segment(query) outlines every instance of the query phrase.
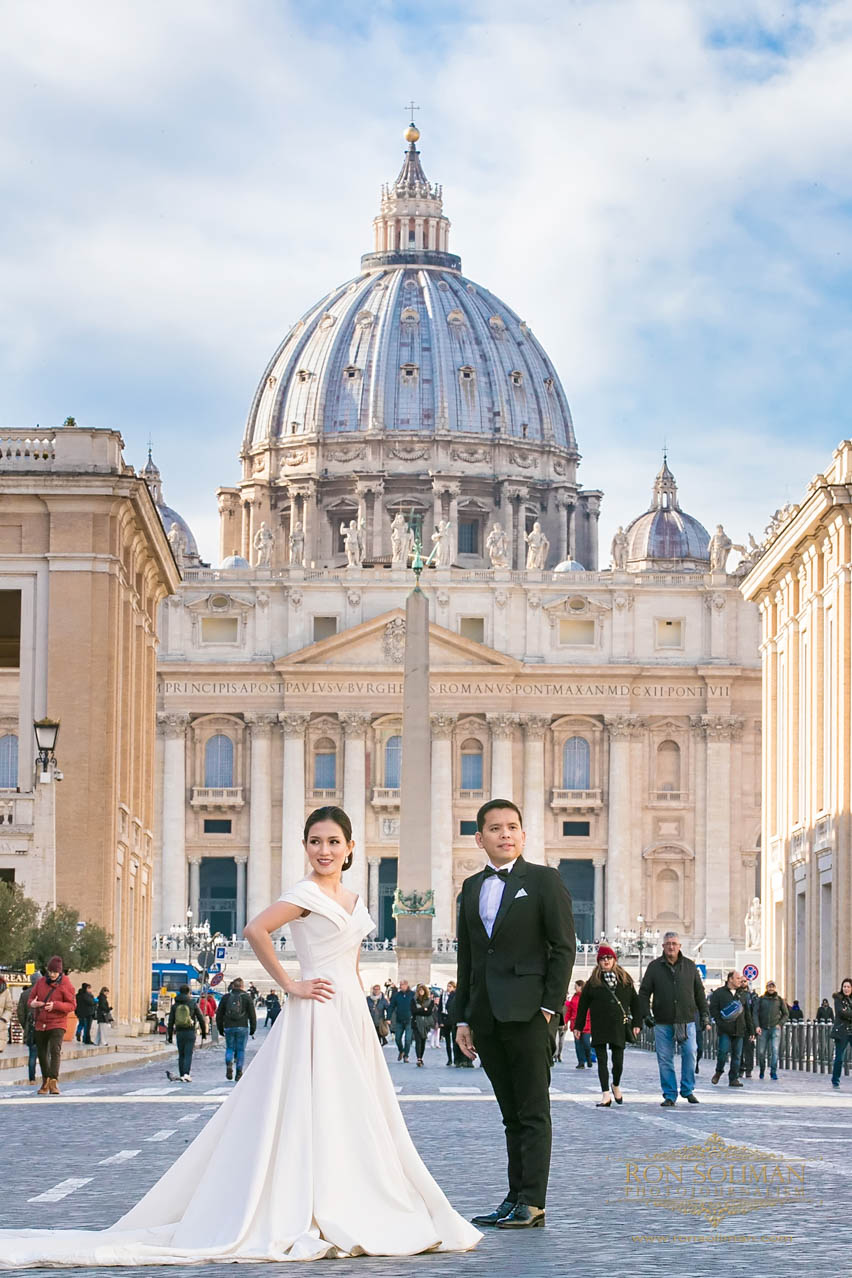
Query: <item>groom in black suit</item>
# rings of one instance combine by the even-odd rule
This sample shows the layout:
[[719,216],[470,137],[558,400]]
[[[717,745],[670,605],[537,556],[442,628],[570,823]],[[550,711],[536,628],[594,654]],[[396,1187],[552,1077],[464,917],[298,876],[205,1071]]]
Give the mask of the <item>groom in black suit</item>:
[[516,1229],[543,1226],[551,1154],[550,1077],[558,1015],[564,1004],[575,957],[576,945],[571,898],[556,869],[526,862],[522,856],[525,840],[520,809],[510,800],[494,799],[479,808],[475,841],[485,851],[489,864],[463,883],[458,929],[457,1042],[462,1052],[472,1061],[478,1053],[501,1108],[508,1150],[508,1193],[497,1209],[472,1219],[474,1224]]

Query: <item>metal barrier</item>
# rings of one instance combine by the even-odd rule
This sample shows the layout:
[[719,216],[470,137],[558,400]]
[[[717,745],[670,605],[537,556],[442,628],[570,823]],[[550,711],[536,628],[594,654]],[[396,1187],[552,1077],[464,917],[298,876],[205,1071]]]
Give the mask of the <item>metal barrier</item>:
[[[832,1072],[835,1049],[831,1023],[814,1021],[794,1022],[787,1021],[782,1027],[779,1045],[779,1069],[824,1074]],[[718,1030],[712,1022],[710,1027],[703,1031],[702,1048],[702,1059],[716,1060],[718,1045]],[[643,1025],[637,1044],[641,1048],[650,1051],[655,1051],[654,1030]],[[850,1043],[844,1056],[843,1073],[848,1076],[850,1072]],[[755,1051],[757,1052],[759,1041],[759,1037],[755,1041]]]

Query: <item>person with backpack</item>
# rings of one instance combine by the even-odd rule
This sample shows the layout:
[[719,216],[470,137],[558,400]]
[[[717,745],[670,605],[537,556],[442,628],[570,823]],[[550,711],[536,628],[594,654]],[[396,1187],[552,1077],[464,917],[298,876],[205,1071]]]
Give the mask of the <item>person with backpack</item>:
[[224,1035],[226,1047],[225,1060],[227,1081],[234,1079],[234,1067],[236,1067],[236,1082],[243,1076],[246,1044],[249,1034],[253,1037],[257,1027],[257,1020],[254,999],[243,989],[243,979],[238,977],[231,983],[228,994],[220,1000],[216,1018],[219,1031]]
[[748,991],[743,988],[743,973],[733,970],[727,974],[726,983],[714,991],[709,1000],[709,1012],[716,1024],[718,1032],[718,1044],[716,1068],[710,1082],[717,1085],[722,1075],[729,1055],[729,1087],[743,1087],[739,1076],[744,1042],[755,1036],[755,1030]]
[[189,985],[183,984],[170,1009],[167,1030],[167,1041],[170,1045],[176,1038],[178,1054],[178,1074],[174,1075],[171,1071],[165,1070],[169,1081],[191,1082],[191,1065],[196,1036],[196,1023],[201,1031],[202,1042],[206,1038],[207,1030],[205,1020],[196,1002],[191,996]]

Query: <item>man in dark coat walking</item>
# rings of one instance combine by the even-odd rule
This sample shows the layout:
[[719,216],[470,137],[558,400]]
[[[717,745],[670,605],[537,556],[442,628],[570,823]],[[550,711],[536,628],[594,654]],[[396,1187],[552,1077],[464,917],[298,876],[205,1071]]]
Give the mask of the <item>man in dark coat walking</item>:
[[722,1076],[727,1059],[730,1054],[729,1077],[729,1087],[743,1087],[740,1077],[742,1056],[744,1043],[754,1036],[755,1031],[748,988],[744,988],[742,973],[733,969],[727,975],[725,984],[715,990],[709,999],[709,1011],[717,1026],[718,1036],[717,1063],[711,1082],[716,1085]]
[[677,1078],[674,1061],[676,1043],[681,1046],[681,1096],[690,1103],[699,1103],[694,1094],[696,1050],[696,1015],[700,1014],[705,1029],[709,1022],[706,994],[695,963],[682,954],[679,935],[670,930],[663,937],[663,955],[649,962],[639,989],[640,1008],[647,1024],[655,1027],[655,1045],[664,1107],[675,1106],[678,1092]]
[[570,896],[556,870],[523,859],[525,839],[520,811],[511,800],[493,799],[478,810],[476,842],[489,859],[484,869],[463,882],[458,930],[458,978],[455,1005],[458,1045],[469,1060],[479,1055],[501,1109],[508,1152],[508,1189],[504,1201],[493,1211],[473,1218],[476,1224],[518,1229],[543,1225],[551,1149],[551,1125],[549,1087],[558,1012],[564,1004],[577,947]]

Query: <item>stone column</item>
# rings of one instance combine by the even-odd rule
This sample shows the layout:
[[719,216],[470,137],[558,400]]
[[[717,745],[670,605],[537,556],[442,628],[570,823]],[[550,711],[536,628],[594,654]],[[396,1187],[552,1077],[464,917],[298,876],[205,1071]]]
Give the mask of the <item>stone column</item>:
[[491,732],[491,781],[489,798],[501,797],[506,798],[513,798],[513,744],[514,732],[520,717],[513,713],[495,713],[486,715]]
[[247,713],[244,717],[250,728],[251,738],[250,791],[250,849],[248,869],[248,894],[247,907],[249,920],[271,903],[275,896],[271,882],[271,727],[277,720],[277,715],[266,713]]
[[732,886],[731,881],[732,860],[731,855],[731,794],[733,742],[741,737],[743,721],[739,715],[702,715],[702,724],[706,737],[706,840],[709,860],[712,856],[712,873],[708,871],[705,885],[706,907],[706,934],[709,940],[728,942],[741,926],[739,920],[733,921],[731,917]]
[[193,921],[197,924],[201,922],[200,915],[200,871],[201,857],[190,857],[189,862],[189,907],[192,912]]
[[187,904],[187,883],[185,841],[186,793],[186,731],[189,721],[188,713],[158,713],[158,726],[164,737],[163,759],[162,862],[161,900],[159,904],[160,932],[165,934],[173,923],[185,923]]
[[235,923],[237,939],[240,939],[247,921],[246,914],[246,895],[247,857],[243,855],[235,857],[236,867],[236,919]]
[[347,711],[338,715],[344,730],[344,785],[343,806],[352,823],[355,844],[353,865],[343,878],[348,889],[359,894],[363,901],[367,896],[366,829],[366,747],[365,736],[370,720],[369,712]]
[[452,775],[452,739],[456,715],[441,713],[431,715],[431,830],[432,836],[431,857],[435,912],[433,923],[433,938],[453,936],[453,859],[454,825]]
[[569,527],[569,511],[573,506],[573,500],[570,494],[565,492],[557,492],[555,500],[558,518],[559,539],[558,556],[557,562],[562,562],[570,558]]
[[384,507],[383,503],[384,485],[383,480],[375,480],[374,484],[372,546],[374,560],[383,554],[384,540]]
[[368,906],[370,915],[378,929],[381,921],[379,917],[379,881],[381,858],[371,856],[368,860],[368,896],[369,902]]
[[593,860],[594,870],[594,935],[595,941],[599,939],[604,929],[604,861],[598,857]]
[[443,518],[443,485],[442,481],[432,479],[433,506],[433,530],[437,529],[439,523]]
[[629,928],[631,918],[630,883],[632,847],[631,834],[630,741],[644,724],[638,715],[625,714],[606,718],[606,725],[609,735],[608,847],[606,860],[607,880],[606,935],[611,938],[616,927]]
[[451,563],[455,563],[458,555],[458,500],[460,495],[461,487],[459,483],[454,482],[447,485],[446,490],[450,496],[448,517],[451,527]]
[[284,734],[283,747],[281,858],[281,870],[280,883],[282,893],[291,887],[303,877],[305,860],[302,842],[305,814],[306,779],[305,774],[305,730],[310,717],[307,711],[289,711],[278,714]]
[[544,841],[544,808],[545,790],[544,767],[544,738],[550,722],[548,717],[533,715],[521,715],[524,732],[523,798],[522,808],[526,832],[525,859],[535,863],[544,864],[546,860]]
[[528,496],[528,487],[524,485],[515,485],[507,488],[507,493],[511,501],[514,515],[514,530],[515,534],[514,559],[510,566],[519,570],[524,570],[526,563],[525,521],[524,504]]

